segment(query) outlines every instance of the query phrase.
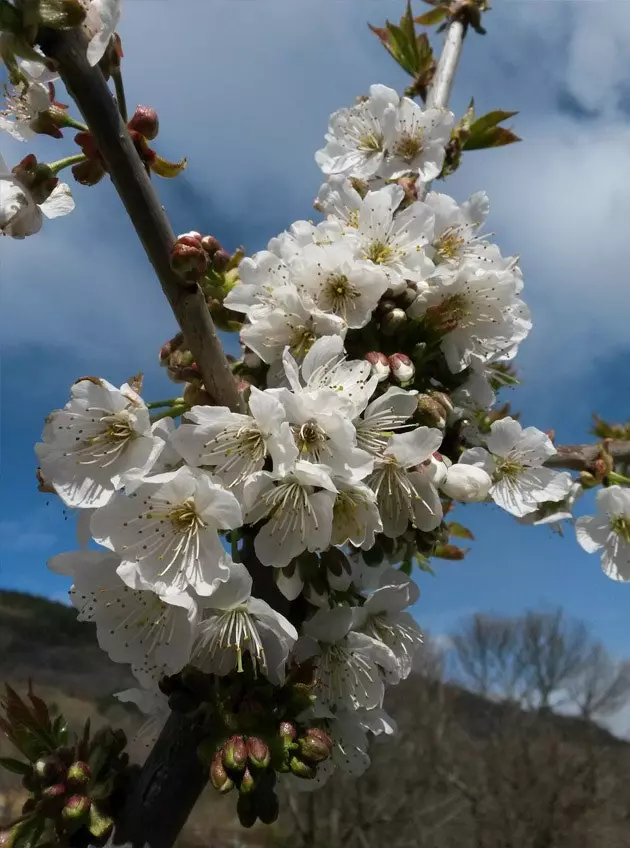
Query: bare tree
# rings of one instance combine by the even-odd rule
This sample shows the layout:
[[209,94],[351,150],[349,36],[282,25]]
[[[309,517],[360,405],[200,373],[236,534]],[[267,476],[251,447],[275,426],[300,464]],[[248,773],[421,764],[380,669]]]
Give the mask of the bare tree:
[[592,646],[580,674],[571,680],[568,689],[569,696],[584,719],[592,720],[593,718],[612,715],[618,712],[630,699],[630,663],[626,661],[614,661],[599,642]]

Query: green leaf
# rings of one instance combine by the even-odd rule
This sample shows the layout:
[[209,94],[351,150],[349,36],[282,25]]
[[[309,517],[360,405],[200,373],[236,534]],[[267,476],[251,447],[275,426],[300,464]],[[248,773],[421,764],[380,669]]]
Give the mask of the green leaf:
[[387,29],[382,27],[378,27],[368,24],[369,29],[376,35],[384,46],[389,49],[389,33]]
[[463,149],[468,150],[476,150],[502,146],[521,141],[521,138],[517,136],[511,131],[507,129],[499,127],[493,127],[480,135],[472,131],[470,137],[463,143]]
[[449,14],[449,10],[448,6],[438,5],[435,8],[424,14],[414,18],[415,23],[426,26],[430,26],[438,23],[444,20]]
[[417,565],[420,570],[430,574],[435,577],[436,576],[434,571],[429,564],[429,560],[422,556],[417,555],[416,560]]
[[419,70],[424,71],[428,69],[432,63],[434,58],[432,48],[426,33],[422,33],[416,37],[416,47],[418,58]]
[[411,576],[413,564],[411,559],[407,557],[400,565],[398,570],[399,570],[408,576]]
[[44,830],[45,824],[45,819],[38,817],[27,819],[27,820],[17,826],[12,842],[12,848],[35,848]]
[[27,775],[31,774],[32,769],[30,765],[28,764],[13,758],[0,758],[0,767],[12,773],[22,775]]
[[407,39],[410,46],[415,44],[416,35],[415,31],[414,20],[412,12],[410,0],[408,0],[405,13],[400,20],[400,28]]
[[417,72],[417,57],[415,53],[415,34],[410,44],[406,34],[401,28],[388,22],[387,27],[390,34],[390,51],[392,55],[401,67],[411,75],[415,76]]
[[470,530],[464,526],[456,522],[451,522],[446,525],[449,531],[449,535],[458,538],[462,538],[472,540],[474,540],[474,536]]
[[472,132],[482,132],[501,123],[506,120],[518,114],[517,111],[510,112],[501,110],[494,110],[479,118],[475,121],[471,128]]

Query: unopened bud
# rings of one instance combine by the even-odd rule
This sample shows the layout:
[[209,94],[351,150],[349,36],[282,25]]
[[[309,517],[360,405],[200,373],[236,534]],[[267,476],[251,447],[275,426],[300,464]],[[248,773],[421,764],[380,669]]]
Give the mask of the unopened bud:
[[481,502],[487,498],[493,482],[488,473],[482,468],[467,463],[458,463],[448,467],[446,478],[441,485],[441,490],[449,497],[465,503]]
[[446,416],[444,408],[436,399],[429,395],[425,394],[419,394],[417,403],[420,415],[423,423],[442,429],[446,426]]
[[380,323],[380,328],[384,335],[388,336],[392,336],[397,334],[404,328],[408,321],[406,313],[403,309],[396,307],[383,316]]
[[291,773],[300,778],[305,779],[313,779],[316,775],[316,770],[315,766],[307,763],[293,755],[290,760],[289,765]]
[[257,793],[255,797],[255,806],[258,817],[263,824],[269,825],[273,823],[278,819],[279,811],[279,799],[274,791]]
[[100,160],[96,159],[88,159],[72,166],[72,175],[79,184],[87,186],[93,186],[99,183],[105,175],[106,171],[104,166]]
[[88,797],[79,795],[72,795],[67,801],[61,812],[62,817],[67,820],[71,821],[83,818],[90,812],[91,802]]
[[306,736],[299,739],[298,741],[300,753],[303,758],[311,762],[318,763],[329,758],[332,752],[332,740],[324,731],[318,728],[309,728],[306,733]]
[[128,123],[128,129],[138,132],[145,138],[149,140],[155,139],[158,134],[159,128],[159,121],[157,113],[155,109],[149,106],[141,106],[136,106],[136,110]]
[[208,256],[202,247],[200,239],[187,235],[179,236],[171,250],[170,260],[171,268],[183,279],[190,282],[195,282],[205,273],[208,267]]
[[212,266],[215,270],[220,272],[225,270],[229,264],[232,256],[224,249],[220,248],[212,256]]
[[222,794],[226,794],[234,788],[234,783],[227,773],[223,764],[220,750],[215,755],[212,761],[210,772],[210,779],[213,787]]
[[223,762],[226,768],[236,771],[243,771],[247,762],[248,755],[246,743],[242,736],[234,735],[228,739],[223,748]]
[[422,464],[421,468],[422,470],[434,485],[439,487],[446,479],[447,475],[447,466],[439,454],[433,454],[427,461]]
[[391,283],[384,293],[384,297],[387,298],[396,299],[404,292],[407,287],[407,283],[405,279],[401,279],[393,282],[389,282]]
[[587,471],[581,471],[579,474],[579,478],[581,486],[585,489],[589,489],[598,486],[600,482],[594,475]]
[[254,790],[256,783],[255,779],[252,773],[248,767],[246,767],[243,773],[239,783],[239,790],[240,794],[244,795],[249,794]]
[[74,786],[82,786],[90,782],[91,776],[91,769],[87,763],[80,761],[75,761],[69,768],[67,774],[67,781]]
[[454,406],[449,395],[443,392],[435,391],[431,391],[430,394],[444,409],[445,413],[453,412]]
[[237,814],[241,825],[246,828],[252,827],[255,823],[258,817],[256,809],[255,800],[253,796],[245,794],[240,794],[237,803]]
[[265,769],[269,764],[271,758],[269,748],[263,740],[257,737],[249,737],[247,741],[247,749],[249,761],[255,768]]
[[279,733],[280,737],[289,742],[293,742],[297,736],[297,730],[295,726],[292,722],[286,721],[281,721],[279,728]]
[[382,297],[378,303],[376,311],[379,316],[383,316],[391,311],[397,307],[397,305],[395,301],[388,297]]
[[214,256],[217,251],[221,250],[221,246],[219,241],[214,236],[208,235],[201,238],[201,243],[203,248],[210,257]]
[[397,382],[404,384],[412,380],[415,375],[415,366],[409,357],[403,353],[396,353],[388,357],[388,361],[393,375]]
[[41,804],[43,809],[48,811],[58,809],[63,805],[67,790],[65,784],[61,783],[57,783],[46,787],[41,794]]
[[36,776],[44,783],[50,783],[61,778],[65,770],[65,766],[57,756],[51,755],[40,758],[35,762],[33,769]]
[[371,364],[372,368],[371,374],[377,377],[378,381],[381,382],[387,379],[390,375],[390,364],[388,358],[384,353],[377,351],[371,351],[366,354],[364,358]]
[[417,298],[418,294],[415,288],[407,284],[405,289],[396,297],[396,302],[399,307],[406,310],[414,303]]

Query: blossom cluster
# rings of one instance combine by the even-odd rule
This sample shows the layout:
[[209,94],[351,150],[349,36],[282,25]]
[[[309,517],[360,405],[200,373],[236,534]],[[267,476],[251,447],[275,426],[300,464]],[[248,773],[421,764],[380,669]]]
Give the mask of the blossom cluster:
[[[570,474],[545,467],[555,450],[548,435],[508,417],[493,422],[489,434],[474,426],[474,411],[489,410],[494,402],[492,379],[498,364],[511,360],[531,325],[521,294],[523,283],[517,263],[479,233],[489,208],[483,192],[461,205],[425,185],[440,173],[453,115],[442,109],[426,109],[382,86],[373,86],[367,99],[332,116],[326,145],[316,156],[326,178],[316,201],[325,218],[318,224],[299,220],[260,252],[240,262],[238,281],[225,297],[224,306],[245,316],[241,337],[245,355],[260,377],[246,388],[244,412],[207,404],[188,407],[178,427],[168,415],[152,420],[150,409],[129,383],[118,388],[100,378],[83,378],[72,386],[70,402],[49,416],[37,451],[41,478],[78,516],[79,550],[53,557],[49,567],[73,578],[71,597],[81,620],[95,622],[100,645],[113,660],[130,664],[139,688],[120,694],[159,718],[167,709],[158,682],[188,665],[218,677],[247,670],[281,687],[290,668],[309,668],[313,696],[307,715],[324,727],[334,744],[332,758],[319,765],[315,786],[336,766],[358,775],[368,766],[367,734],[392,733],[393,723],[383,710],[384,688],[408,677],[423,636],[408,610],[418,599],[418,587],[399,566],[401,538],[430,550],[449,503],[493,501],[521,521],[539,521],[543,512],[563,518],[577,490]],[[440,389],[446,419],[468,423],[462,451],[446,444],[446,420],[426,426],[427,385]],[[279,611],[257,595],[252,556],[261,569],[273,569],[276,585],[288,603]],[[598,526],[586,522],[577,530],[581,543],[609,545]],[[427,357],[424,364],[412,356],[419,346]],[[306,602],[294,613],[297,597]]]

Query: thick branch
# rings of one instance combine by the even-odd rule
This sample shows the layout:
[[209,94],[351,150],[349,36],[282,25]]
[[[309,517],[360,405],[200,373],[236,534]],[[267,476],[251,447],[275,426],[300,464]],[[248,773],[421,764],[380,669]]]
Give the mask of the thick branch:
[[[589,471],[593,462],[598,458],[603,446],[601,442],[596,444],[570,445],[563,445],[557,446],[557,454],[553,456],[545,463],[546,467],[579,471]],[[630,441],[624,440],[607,442],[607,450],[616,463],[630,464]]]
[[200,289],[196,284],[184,284],[170,267],[170,253],[175,236],[146,171],[131,141],[114,100],[100,69],[91,67],[87,61],[85,36],[79,32],[41,31],[40,44],[45,53],[57,62],[61,78],[75,101],[96,141],[112,180],[141,241],[201,372],[205,387],[215,401],[236,410],[241,409],[242,403],[215,327]]
[[449,24],[446,34],[445,40],[434,77],[427,98],[427,107],[447,107],[456,72],[461,54],[465,32],[465,25],[457,19]]

